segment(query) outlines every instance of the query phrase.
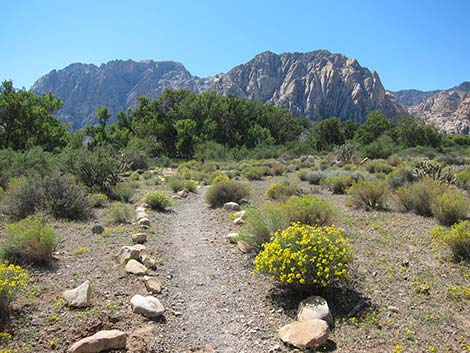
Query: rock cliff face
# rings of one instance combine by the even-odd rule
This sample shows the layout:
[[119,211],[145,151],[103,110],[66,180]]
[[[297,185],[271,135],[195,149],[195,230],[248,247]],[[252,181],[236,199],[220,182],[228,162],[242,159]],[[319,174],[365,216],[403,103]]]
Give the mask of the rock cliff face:
[[[396,92],[397,100],[403,104],[407,109],[409,113],[421,118],[428,124],[432,125],[441,130],[450,133],[470,133],[470,82],[465,82],[460,85],[447,90],[427,92],[414,91],[412,94],[414,98],[407,93],[411,90]],[[433,93],[426,97],[428,93]],[[415,99],[418,95],[420,99]]]
[[314,120],[327,117],[336,116],[344,120],[351,119],[362,122],[371,110],[379,109],[392,119],[406,111],[395,100],[393,95],[385,91],[378,74],[363,67],[355,60],[323,50],[306,53],[284,53],[279,55],[269,52],[261,53],[247,63],[233,68],[228,73],[206,78],[201,78],[191,75],[182,64],[174,62],[134,61],[113,61],[99,66],[84,64],[72,64],[59,71],[54,70],[37,81],[31,88],[34,93],[52,92],[65,102],[58,116],[64,121],[72,123],[75,128],[83,126],[94,117],[95,110],[101,106],[106,106],[114,114],[135,106],[137,96],[146,96],[153,99],[160,95],[166,88],[187,89],[199,92],[214,90],[221,94],[234,94],[242,98],[280,106],[287,108],[296,116],[306,116]]

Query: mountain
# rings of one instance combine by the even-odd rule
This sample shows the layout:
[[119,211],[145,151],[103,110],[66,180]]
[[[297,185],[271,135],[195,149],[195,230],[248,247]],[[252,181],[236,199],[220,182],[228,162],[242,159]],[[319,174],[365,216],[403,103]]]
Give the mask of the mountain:
[[54,70],[37,80],[30,90],[36,93],[44,93],[51,92],[62,99],[64,104],[58,115],[63,121],[72,123],[75,128],[81,127],[94,118],[94,112],[101,106],[106,106],[113,114],[134,107],[138,96],[146,96],[153,100],[167,88],[188,89],[199,93],[208,90],[214,90],[220,94],[234,94],[240,97],[287,108],[296,116],[305,116],[315,120],[327,117],[336,116],[344,120],[351,119],[362,122],[371,110],[379,109],[392,119],[406,111],[396,102],[393,95],[385,91],[378,74],[363,67],[355,60],[339,54],[333,54],[323,49],[307,53],[289,53],[277,54],[270,52],[263,52],[248,62],[235,67],[228,72],[205,78],[194,77],[182,64],[169,61],[163,62],[145,61],[137,62],[130,60],[124,61],[116,60],[97,66],[90,64],[72,64],[61,70]]
[[394,93],[397,98],[397,102],[401,104],[407,109],[409,113],[421,118],[428,124],[432,125],[441,130],[450,133],[470,133],[470,82],[468,81],[457,86],[447,90],[442,90],[426,92],[414,90],[407,90],[399,91]]

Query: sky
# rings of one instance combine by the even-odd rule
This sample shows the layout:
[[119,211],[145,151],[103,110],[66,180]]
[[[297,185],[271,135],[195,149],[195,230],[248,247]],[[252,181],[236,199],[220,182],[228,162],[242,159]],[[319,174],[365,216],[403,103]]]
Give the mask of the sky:
[[290,0],[195,0],[191,1],[129,0],[0,0],[0,80],[12,79],[15,87],[29,88],[38,78],[54,69],[61,69],[75,62],[99,64],[116,59],[150,60],[172,60],[180,62],[194,75],[202,77],[228,71],[234,66],[248,61],[261,52],[268,50],[276,53],[291,52],[305,52],[322,49],[356,58],[361,65],[378,72],[386,89],[395,90],[413,88],[422,90],[445,89],[470,80],[470,0]]

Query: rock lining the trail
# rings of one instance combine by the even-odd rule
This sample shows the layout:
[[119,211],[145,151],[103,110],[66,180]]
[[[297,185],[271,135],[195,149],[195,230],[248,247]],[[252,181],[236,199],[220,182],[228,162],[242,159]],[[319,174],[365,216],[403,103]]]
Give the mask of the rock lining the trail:
[[137,294],[130,299],[133,312],[137,314],[140,314],[148,318],[154,319],[163,315],[165,310],[163,306],[157,298],[153,296],[144,296]]
[[127,338],[127,334],[119,330],[104,330],[100,331],[93,335],[82,339],[71,346],[67,351],[69,353],[97,353],[113,349],[122,349],[126,347]]

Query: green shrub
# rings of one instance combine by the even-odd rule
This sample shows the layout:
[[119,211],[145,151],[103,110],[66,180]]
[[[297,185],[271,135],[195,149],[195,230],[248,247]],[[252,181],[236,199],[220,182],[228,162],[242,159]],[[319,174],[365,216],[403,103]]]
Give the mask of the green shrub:
[[230,179],[228,175],[224,173],[220,172],[222,173],[220,173],[213,177],[210,183],[212,185],[216,184],[220,182],[222,182],[229,181]]
[[394,170],[390,173],[388,174],[386,179],[387,179],[389,185],[394,188],[397,188],[413,182],[416,180],[414,176],[413,170],[410,168],[405,167],[401,167]]
[[284,231],[276,232],[270,241],[263,245],[263,250],[255,257],[254,264],[256,273],[262,273],[270,275],[275,280],[295,288],[304,287],[325,287],[343,279],[351,279],[348,272],[352,252],[341,230],[334,227],[321,227],[305,225],[294,223]]
[[22,181],[16,185],[12,185],[11,189],[6,193],[3,202],[4,212],[14,220],[18,220],[26,217],[38,211],[49,213],[56,218],[63,218],[71,220],[82,220],[87,219],[90,215],[90,210],[88,201],[84,187],[76,182],[72,176],[55,173],[40,179],[32,177]]
[[450,226],[459,221],[468,218],[470,211],[470,201],[464,193],[453,187],[449,187],[448,190],[441,194],[436,194],[433,198],[431,208],[433,216],[438,220],[441,225]]
[[[18,296],[24,294],[28,286],[29,280],[28,272],[19,266],[16,266],[12,264],[0,263],[0,329],[6,321],[9,314],[10,304],[13,299]],[[0,337],[0,343],[1,341],[1,335]],[[7,352],[5,349],[3,352]]]
[[289,182],[286,182],[282,183],[273,183],[269,185],[265,192],[265,197],[270,200],[285,200],[298,192],[298,190],[296,186],[289,183]]
[[275,176],[279,176],[283,175],[286,171],[287,170],[285,166],[281,163],[277,161],[275,161],[271,163],[270,168],[272,169],[268,170],[269,175]]
[[393,170],[393,167],[382,160],[372,160],[367,163],[366,168],[368,172],[373,174],[378,173],[390,174]]
[[52,259],[52,255],[57,246],[58,241],[53,228],[45,224],[40,215],[32,215],[15,224],[10,224],[5,227],[6,237],[1,246],[0,251],[1,257],[11,262],[19,263],[48,264]]
[[457,173],[457,185],[461,188],[465,190],[470,191],[470,168],[466,168]]
[[311,171],[306,174],[306,181],[310,184],[315,185],[319,185],[323,179],[325,179],[327,176],[325,172],[323,171]]
[[428,178],[425,178],[417,182],[398,188],[396,191],[399,200],[401,204],[406,211],[414,211],[419,215],[428,217],[432,216],[432,203],[435,196],[443,193],[447,190],[448,186],[440,181]]
[[389,191],[387,183],[385,181],[377,180],[365,181],[367,180],[363,180],[353,184],[348,191],[349,198],[348,203],[352,206],[356,208],[365,208],[366,210],[375,209],[380,210],[386,208],[386,204]]
[[152,178],[153,174],[149,171],[147,170],[142,173],[142,178],[143,176],[144,180],[148,180],[148,179]]
[[292,196],[283,204],[281,206],[282,211],[285,212],[290,222],[298,222],[302,224],[323,226],[332,224],[336,217],[335,211],[332,205],[328,202],[320,199],[312,195],[304,195],[302,196]]
[[149,205],[152,209],[157,210],[165,210],[167,207],[171,205],[171,200],[169,196],[165,194],[157,192],[149,192],[144,196],[143,201],[145,203]]
[[119,202],[113,202],[107,210],[108,219],[109,223],[113,224],[130,223],[134,215],[134,210],[129,205]]
[[297,177],[298,175],[299,180],[303,181],[307,181],[307,176],[308,170],[306,169],[302,169],[297,172]]
[[327,186],[331,192],[332,191],[335,194],[344,194],[348,188],[352,185],[353,181],[353,179],[351,175],[341,173],[327,178],[322,181],[322,184]]
[[109,200],[107,196],[105,194],[99,193],[95,193],[97,194],[92,194],[88,196],[89,203],[91,207],[96,208],[101,208],[107,205]]
[[222,206],[227,202],[240,202],[240,200],[249,197],[249,190],[247,185],[234,181],[224,181],[216,184],[210,187],[205,196],[207,202],[213,207],[218,207]]
[[135,190],[130,183],[120,183],[113,187],[112,190],[112,197],[114,200],[118,200],[124,202],[129,202],[135,193]]
[[434,228],[431,232],[432,237],[439,242],[448,246],[453,254],[453,259],[458,262],[462,261],[466,261],[470,260],[470,221],[460,221],[462,222],[453,225],[450,229],[440,226]]
[[167,177],[167,180],[168,184],[173,191],[176,192],[183,190],[187,190],[193,192],[195,191],[197,187],[197,183],[193,180],[189,180],[185,179],[180,175],[177,175],[179,174]]
[[266,175],[267,171],[268,171],[267,167],[263,166],[252,166],[244,168],[242,172],[245,177],[250,180],[261,180],[264,175]]
[[140,174],[136,171],[135,171],[131,173],[129,177],[130,179],[134,181],[138,181],[140,178]]

